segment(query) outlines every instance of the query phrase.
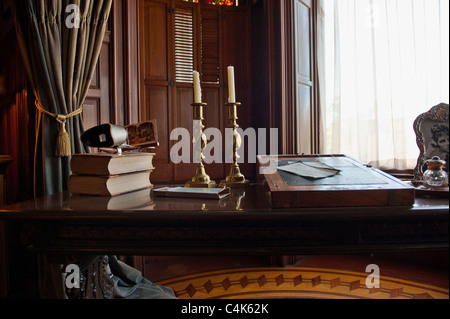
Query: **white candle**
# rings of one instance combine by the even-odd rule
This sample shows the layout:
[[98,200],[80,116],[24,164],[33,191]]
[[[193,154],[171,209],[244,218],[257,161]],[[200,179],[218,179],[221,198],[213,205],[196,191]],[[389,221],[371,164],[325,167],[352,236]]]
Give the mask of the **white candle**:
[[228,81],[229,99],[229,103],[236,103],[235,90],[234,68],[233,66],[229,66],[228,69]]
[[202,96],[200,84],[200,79],[199,72],[195,71],[193,71],[194,87],[194,103],[201,103],[202,101]]

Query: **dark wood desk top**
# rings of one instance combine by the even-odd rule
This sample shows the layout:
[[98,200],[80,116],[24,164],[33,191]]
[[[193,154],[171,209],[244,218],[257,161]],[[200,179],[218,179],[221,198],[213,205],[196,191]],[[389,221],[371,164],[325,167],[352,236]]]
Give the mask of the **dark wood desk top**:
[[23,243],[34,249],[58,252],[86,252],[128,254],[159,254],[163,255],[180,254],[254,253],[291,254],[436,249],[448,249],[448,228],[449,204],[447,198],[435,199],[418,198],[413,207],[361,207],[272,209],[253,185],[241,192],[235,192],[228,198],[221,200],[206,200],[182,198],[164,198],[152,196],[150,189],[115,197],[73,196],[69,193],[61,193],[0,208],[0,219],[24,226],[28,229]]
[[442,214],[448,213],[449,207],[448,198],[417,198],[414,206],[376,207],[345,207],[319,208],[271,208],[260,193],[255,185],[251,185],[244,190],[232,190],[231,196],[221,200],[210,199],[172,198],[159,197],[153,196],[151,188],[114,197],[79,195],[73,195],[68,192],[61,193],[17,203],[0,208],[0,219],[17,220],[82,218],[90,219],[95,218],[116,219],[127,218],[152,219],[159,216],[167,218],[183,216],[187,217],[200,216],[256,216],[261,217],[265,215],[275,218],[282,216],[297,216],[304,218],[309,216],[324,217],[332,215],[339,219],[339,215],[345,218],[353,217],[368,218],[373,217],[377,218],[390,216],[415,215],[426,214],[430,212]]

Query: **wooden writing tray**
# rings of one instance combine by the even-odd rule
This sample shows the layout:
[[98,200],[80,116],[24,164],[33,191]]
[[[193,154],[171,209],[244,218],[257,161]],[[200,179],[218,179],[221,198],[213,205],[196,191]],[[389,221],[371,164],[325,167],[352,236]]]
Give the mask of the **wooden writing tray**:
[[[271,207],[283,207],[287,208],[294,207],[338,207],[383,206],[410,206],[414,205],[415,193],[414,187],[403,182],[396,178],[377,169],[373,168],[345,155],[288,155],[268,156],[257,156],[257,181]],[[261,173],[269,167],[269,163],[275,161],[279,166],[298,161],[306,163],[317,160],[342,171],[336,175],[320,179],[310,179],[279,170],[265,171],[271,174]]]

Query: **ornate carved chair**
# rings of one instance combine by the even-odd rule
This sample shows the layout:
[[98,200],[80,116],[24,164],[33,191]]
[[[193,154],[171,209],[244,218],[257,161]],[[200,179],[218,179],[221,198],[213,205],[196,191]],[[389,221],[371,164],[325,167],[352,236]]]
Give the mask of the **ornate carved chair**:
[[422,182],[423,178],[423,174],[427,168],[426,161],[434,156],[439,156],[441,160],[447,161],[444,169],[448,174],[449,162],[449,104],[442,103],[433,107],[428,111],[418,116],[414,122],[414,129],[416,136],[416,141],[420,151],[416,166],[414,170],[414,182]]

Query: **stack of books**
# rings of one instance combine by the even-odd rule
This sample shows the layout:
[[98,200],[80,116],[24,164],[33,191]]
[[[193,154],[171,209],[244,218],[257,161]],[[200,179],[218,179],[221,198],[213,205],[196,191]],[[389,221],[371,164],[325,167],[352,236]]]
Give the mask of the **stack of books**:
[[152,187],[150,178],[151,172],[155,169],[152,162],[154,153],[126,152],[121,155],[118,154],[100,153],[76,154],[71,157],[70,166],[72,173],[69,177],[68,184],[69,191],[73,194],[77,194],[107,196],[115,196]]

